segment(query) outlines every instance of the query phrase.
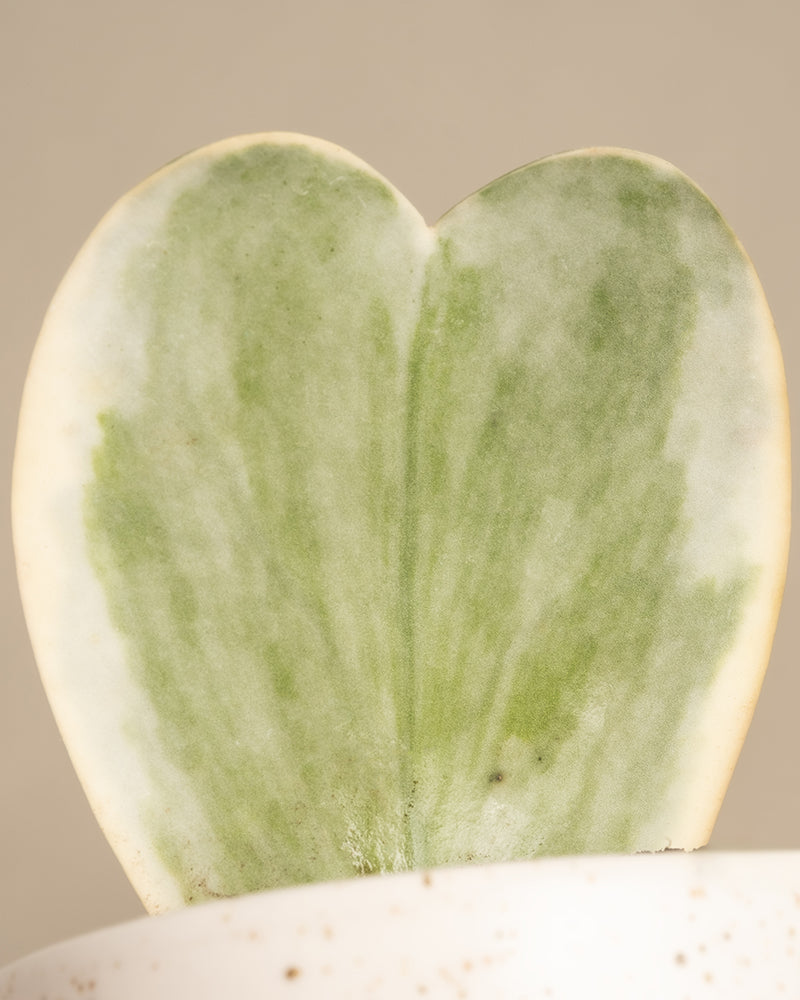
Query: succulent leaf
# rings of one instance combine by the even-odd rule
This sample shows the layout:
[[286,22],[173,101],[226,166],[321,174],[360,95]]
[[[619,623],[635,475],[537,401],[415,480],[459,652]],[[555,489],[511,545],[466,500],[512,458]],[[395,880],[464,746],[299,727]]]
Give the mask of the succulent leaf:
[[788,539],[788,425],[781,359],[767,306],[751,265],[716,209],[690,181],[663,161],[616,149],[589,150],[543,160],[501,178],[461,203],[431,228],[393,187],[349,153],[316,139],[276,134],[229,140],[177,160],[122,200],[93,234],[63,282],[47,317],[26,388],[15,471],[15,532],[24,602],[38,661],[58,722],[99,819],[146,904],[156,910],[212,896],[378,871],[551,854],[695,848],[708,837],[757,696],[780,600]]

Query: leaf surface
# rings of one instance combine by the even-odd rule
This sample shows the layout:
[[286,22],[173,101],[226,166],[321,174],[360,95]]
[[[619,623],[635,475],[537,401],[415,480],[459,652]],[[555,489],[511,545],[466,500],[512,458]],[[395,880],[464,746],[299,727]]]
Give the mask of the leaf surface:
[[40,668],[63,734],[96,814],[150,909],[267,887],[419,866],[564,853],[650,850],[703,844],[716,815],[766,666],[785,570],[788,529],[788,432],[782,366],[769,314],[752,267],[716,209],[683,175],[662,161],[618,150],[591,150],[540,161],[500,179],[454,208],[432,230],[393,187],[350,154],[318,140],[279,134],[228,141],[179,159],[122,200],[96,230],[64,281],[48,314],[26,388],[15,473],[15,532],[24,602]]

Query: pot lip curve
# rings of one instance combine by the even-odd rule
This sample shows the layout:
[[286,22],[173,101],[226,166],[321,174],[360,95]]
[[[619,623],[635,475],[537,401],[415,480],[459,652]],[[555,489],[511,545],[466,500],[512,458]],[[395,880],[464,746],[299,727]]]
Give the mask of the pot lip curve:
[[211,944],[215,928],[234,919],[276,918],[287,906],[294,912],[314,912],[346,903],[353,912],[373,913],[400,910],[403,901],[437,889],[445,907],[452,910],[469,908],[468,899],[480,898],[482,915],[495,906],[504,909],[508,892],[559,895],[568,885],[573,892],[595,893],[596,886],[639,904],[654,896],[654,891],[695,884],[692,894],[705,896],[707,887],[720,887],[750,906],[753,897],[789,890],[800,908],[800,849],[730,850],[701,850],[671,850],[631,855],[599,855],[565,856],[415,870],[271,889],[238,896],[205,901],[157,915],[144,915],[56,942],[21,957],[0,968],[0,986],[12,982],[18,970],[52,962],[73,952],[98,954],[130,937],[168,938],[181,928]]

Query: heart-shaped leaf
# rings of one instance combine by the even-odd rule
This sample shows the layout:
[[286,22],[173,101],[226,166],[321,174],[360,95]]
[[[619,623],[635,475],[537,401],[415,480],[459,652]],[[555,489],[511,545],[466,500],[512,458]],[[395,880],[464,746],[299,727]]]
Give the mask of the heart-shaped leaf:
[[785,570],[788,527],[787,413],[780,354],[760,287],[742,250],[710,202],[675,168],[643,155],[600,149],[546,159],[500,179],[454,208],[432,230],[390,185],[352,155],[318,140],[274,134],[225,142],[176,161],[120,202],[92,236],[56,295],[35,355],[25,396],[15,474],[15,528],[23,596],[37,657],[60,726],[100,822],[150,909],[277,885],[417,866],[573,852],[697,847],[707,838],[744,734],[766,663]]

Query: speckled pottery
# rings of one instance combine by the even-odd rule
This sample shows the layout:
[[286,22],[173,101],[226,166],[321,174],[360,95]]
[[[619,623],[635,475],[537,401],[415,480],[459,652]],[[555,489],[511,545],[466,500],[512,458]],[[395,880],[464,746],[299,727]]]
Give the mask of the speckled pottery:
[[161,917],[149,917],[62,943],[20,961],[0,973],[0,999],[97,997],[110,1000],[319,998],[579,998],[745,998],[800,997],[800,852],[675,853],[654,856],[569,858],[381,876],[281,890],[206,903]]

